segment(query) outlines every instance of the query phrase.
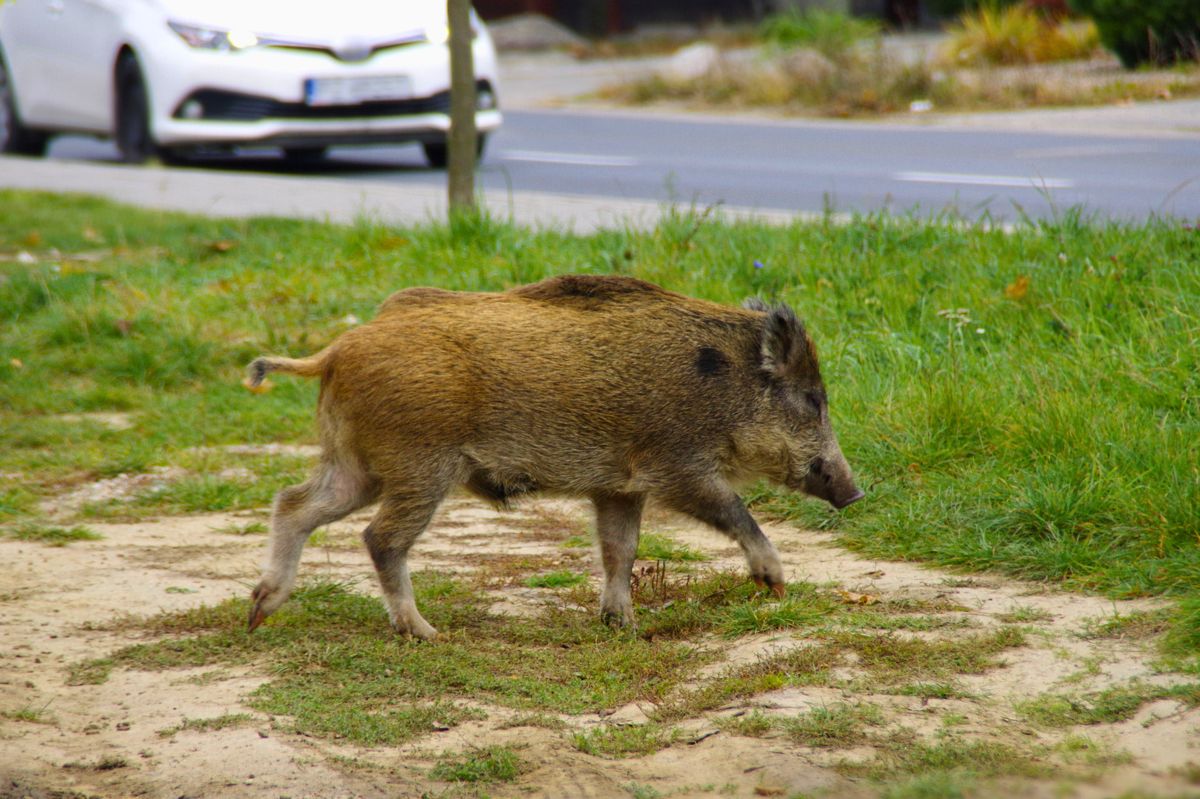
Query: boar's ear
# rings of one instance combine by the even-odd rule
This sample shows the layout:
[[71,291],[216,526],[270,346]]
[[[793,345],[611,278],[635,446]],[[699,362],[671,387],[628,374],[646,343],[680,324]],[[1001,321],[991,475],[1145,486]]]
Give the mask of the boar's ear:
[[777,378],[818,377],[819,371],[816,350],[802,323],[790,307],[782,304],[769,311],[765,320],[761,351],[764,370]]

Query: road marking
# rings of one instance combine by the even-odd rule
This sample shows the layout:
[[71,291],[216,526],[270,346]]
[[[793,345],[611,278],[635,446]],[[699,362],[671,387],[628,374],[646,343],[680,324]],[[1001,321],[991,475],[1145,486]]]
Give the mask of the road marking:
[[1013,154],[1016,158],[1028,159],[1049,158],[1079,158],[1121,155],[1139,155],[1157,152],[1154,147],[1130,145],[1105,145],[1082,145],[1036,148],[1016,150]]
[[538,151],[519,151],[505,151],[498,154],[502,159],[507,160],[566,165],[614,167],[632,167],[638,164],[637,160],[629,157]]
[[898,181],[924,183],[936,183],[1025,188],[1046,189],[1054,188],[1061,189],[1075,187],[1075,182],[1069,179],[1034,177],[1004,176],[972,174],[906,171],[893,174],[893,178]]

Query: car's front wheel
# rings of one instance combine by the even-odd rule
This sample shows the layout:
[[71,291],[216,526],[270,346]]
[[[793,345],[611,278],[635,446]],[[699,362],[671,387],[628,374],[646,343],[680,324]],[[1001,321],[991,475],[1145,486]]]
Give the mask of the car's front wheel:
[[17,112],[15,100],[15,91],[2,52],[0,52],[0,152],[14,154],[38,156],[44,155],[50,138],[46,133],[29,129],[23,125]]
[[133,54],[126,54],[118,62],[116,77],[116,109],[115,142],[124,163],[140,164],[159,154],[151,132],[149,99],[141,69]]
[[[431,167],[438,169],[445,169],[448,165],[448,144],[446,140],[421,143],[427,161]],[[477,162],[482,159],[486,145],[487,135],[480,132],[477,136]]]

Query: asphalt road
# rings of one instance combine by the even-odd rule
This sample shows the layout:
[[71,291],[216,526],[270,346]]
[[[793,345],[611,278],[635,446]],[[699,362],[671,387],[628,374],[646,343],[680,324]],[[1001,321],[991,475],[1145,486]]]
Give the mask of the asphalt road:
[[[508,111],[503,128],[492,137],[480,174],[488,193],[521,190],[658,201],[668,200],[789,211],[864,211],[884,208],[930,214],[951,210],[973,219],[985,214],[1010,221],[1022,214],[1046,218],[1078,204],[1101,216],[1135,220],[1154,214],[1200,219],[1200,138],[1088,136],[860,123],[704,119],[586,111]],[[325,163],[307,170],[317,175],[358,180],[443,185],[445,174],[426,168],[418,146],[335,149]],[[109,160],[116,156],[111,144],[67,136],[54,144],[51,157]],[[294,174],[298,172],[265,152],[205,161],[208,167]]]

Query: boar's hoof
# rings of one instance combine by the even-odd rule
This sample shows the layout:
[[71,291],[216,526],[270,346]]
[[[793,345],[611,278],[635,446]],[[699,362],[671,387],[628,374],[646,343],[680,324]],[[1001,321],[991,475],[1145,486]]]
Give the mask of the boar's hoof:
[[414,624],[406,624],[402,622],[395,622],[391,625],[394,631],[398,634],[406,637],[410,637],[424,641],[432,641],[436,639],[438,635],[438,631],[423,620]]
[[769,588],[777,598],[782,599],[786,597],[786,587],[785,583],[775,581],[759,576],[752,577],[755,584],[760,588]]
[[632,611],[603,609],[601,612],[601,619],[603,623],[610,627],[617,629],[631,629],[635,626]]

